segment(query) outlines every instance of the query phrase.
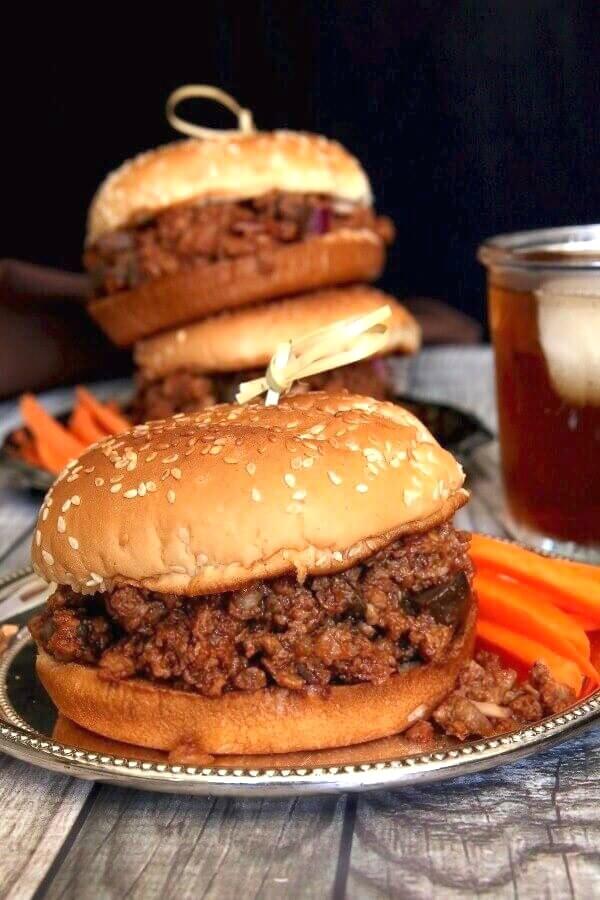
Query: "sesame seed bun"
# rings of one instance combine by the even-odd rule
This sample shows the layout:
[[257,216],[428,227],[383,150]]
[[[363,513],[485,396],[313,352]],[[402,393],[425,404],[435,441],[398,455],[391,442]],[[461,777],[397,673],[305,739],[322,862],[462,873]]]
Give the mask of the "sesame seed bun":
[[472,602],[464,627],[456,636],[443,662],[420,665],[392,676],[381,684],[368,683],[330,687],[325,695],[271,687],[252,692],[234,691],[215,698],[177,690],[139,679],[117,682],[102,681],[96,668],[73,663],[59,663],[40,649],[36,672],[60,712],[84,728],[112,739],[140,746],[176,752],[183,747],[210,754],[263,754],[325,749],[363,743],[399,733],[421,718],[427,717],[452,689],[459,671],[472,655],[475,636],[476,604]]
[[332,286],[374,280],[381,274],[385,260],[384,242],[372,230],[343,228],[324,235],[312,237],[257,254],[215,262],[206,266],[180,270],[172,274],[144,282],[134,289],[119,292],[90,302],[87,308],[95,321],[115,344],[125,347],[143,339],[221,311]]
[[126,162],[106,178],[94,197],[89,212],[86,243],[90,245],[107,232],[137,224],[169,206],[188,201],[249,199],[274,190],[293,192],[326,194],[343,201],[370,206],[372,198],[369,181],[359,162],[338,143],[317,135],[282,131],[272,133],[238,134],[214,140],[183,140],[154,149]]
[[381,354],[386,355],[394,352],[413,353],[420,347],[420,328],[413,316],[395,299],[373,288],[360,285],[350,288],[325,290],[218,315],[136,344],[134,354],[137,366],[150,377],[159,377],[179,369],[189,369],[201,373],[235,372],[266,366],[278,344],[287,340],[292,340],[342,319],[363,316],[387,304],[392,309],[389,325],[389,340]]
[[34,534],[32,557],[35,570],[48,580],[68,585],[78,592],[105,590],[118,583],[128,583],[158,591],[195,595],[228,590],[253,580],[294,572],[300,577],[345,570],[402,535],[422,531],[450,518],[467,500],[462,469],[414,416],[398,406],[354,395],[317,392],[286,398],[276,407],[265,407],[261,401],[247,406],[221,405],[202,412],[144,425],[91,447],[63,471],[45,498]]

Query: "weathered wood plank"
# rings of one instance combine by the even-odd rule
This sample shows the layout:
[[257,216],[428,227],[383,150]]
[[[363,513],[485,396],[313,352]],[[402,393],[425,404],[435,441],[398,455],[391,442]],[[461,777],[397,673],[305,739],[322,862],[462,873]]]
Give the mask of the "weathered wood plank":
[[0,898],[8,900],[25,900],[33,895],[39,886],[77,819],[91,789],[91,784],[56,775],[0,755],[0,887]]
[[225,800],[139,793],[108,787],[101,789],[91,811],[49,889],[48,898],[66,898],[129,897],[225,898],[242,897],[330,897],[334,884],[346,799],[331,797],[271,801]]
[[598,744],[599,729],[583,738],[530,760],[439,785],[359,796],[347,886],[349,898],[391,897],[412,898],[467,898],[483,896],[529,900],[598,896],[600,881],[600,778],[600,748]]

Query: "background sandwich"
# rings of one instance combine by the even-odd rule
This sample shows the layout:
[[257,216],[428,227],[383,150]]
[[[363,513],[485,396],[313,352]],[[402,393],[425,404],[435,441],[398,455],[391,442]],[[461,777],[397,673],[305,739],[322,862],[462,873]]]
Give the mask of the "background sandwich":
[[317,135],[281,131],[270,133],[238,133],[207,140],[190,139],[160,147],[123,164],[102,183],[90,208],[84,262],[94,281],[94,296],[89,309],[94,318],[116,344],[126,346],[151,335],[225,309],[335,285],[377,279],[385,262],[385,247],[393,238],[393,224],[373,211],[370,183],[359,162],[337,143]]
[[384,359],[391,354],[412,354],[420,346],[420,329],[412,315],[396,300],[370,287],[359,285],[351,287],[325,290],[274,302],[223,313],[137,343],[133,354],[138,368],[137,389],[130,412],[132,420],[138,422],[162,418],[181,412],[192,412],[216,403],[233,401],[240,383],[262,374],[270,359],[274,348],[285,341],[293,340],[343,319],[361,317],[386,305],[391,308],[387,342],[378,359],[369,359],[316,375],[294,386],[294,392],[320,389],[338,392],[344,390],[386,400],[389,394],[391,377]]

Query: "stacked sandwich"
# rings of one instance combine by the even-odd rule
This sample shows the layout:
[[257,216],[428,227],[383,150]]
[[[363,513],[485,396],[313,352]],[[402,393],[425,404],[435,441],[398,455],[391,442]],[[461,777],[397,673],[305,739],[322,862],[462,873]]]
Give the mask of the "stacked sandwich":
[[[386,303],[392,308],[388,342],[382,354],[415,352],[421,340],[418,325],[400,303],[367,285],[380,275],[394,230],[391,221],[374,213],[370,183],[359,162],[338,144],[320,136],[288,132],[232,132],[214,139],[178,141],[141,155],[112,173],[99,189],[90,209],[85,262],[94,284],[90,313],[118,346],[133,346],[138,371],[132,418],[143,421],[196,410],[232,399],[239,384],[265,368],[276,344],[344,318],[366,314]],[[303,388],[344,389],[382,399],[387,395],[387,365],[380,359],[357,363],[311,379]]]

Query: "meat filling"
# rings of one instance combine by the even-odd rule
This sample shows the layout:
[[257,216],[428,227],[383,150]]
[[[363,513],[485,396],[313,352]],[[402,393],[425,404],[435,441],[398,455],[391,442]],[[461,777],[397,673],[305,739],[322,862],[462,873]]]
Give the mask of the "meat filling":
[[535,722],[547,716],[558,714],[573,704],[576,698],[572,688],[555,681],[546,666],[540,662],[535,663],[524,681],[518,682],[516,672],[504,666],[496,654],[481,651],[463,669],[459,675],[455,689],[434,712],[431,721],[417,722],[407,733],[408,737],[425,744],[435,739],[436,735],[448,735],[463,741],[469,738],[488,737],[518,729],[525,724]]
[[326,195],[271,192],[260,197],[234,202],[210,203],[186,203],[171,207],[138,226],[111,232],[102,236],[85,254],[84,265],[91,274],[96,297],[134,288],[142,283],[184,270],[208,265],[221,260],[227,260],[269,252],[283,245],[344,228],[357,229],[369,228],[389,244],[393,239],[394,230],[390,219],[376,216],[369,208],[349,205],[342,207]]
[[[203,409],[216,403],[233,402],[240,383],[264,375],[264,370],[229,374],[207,375],[185,370],[178,370],[160,378],[151,378],[140,372],[136,380],[137,389],[128,416],[135,423],[165,418],[178,413],[189,413]],[[387,372],[384,361],[379,359],[360,362],[313,376],[294,386],[295,393],[311,390],[323,390],[333,392],[344,390],[381,400],[386,399],[388,390]]]
[[57,660],[97,665],[106,679],[121,680],[136,676],[214,697],[231,690],[256,690],[272,684],[294,690],[311,689],[322,690],[333,684],[381,683],[407,666],[443,660],[469,609],[471,568],[468,552],[468,536],[445,524],[422,534],[405,537],[341,574],[308,578],[303,585],[288,576],[258,582],[233,592],[190,598],[172,594],[159,594],[127,585],[88,598],[60,586],[41,613],[29,622],[35,641]]

